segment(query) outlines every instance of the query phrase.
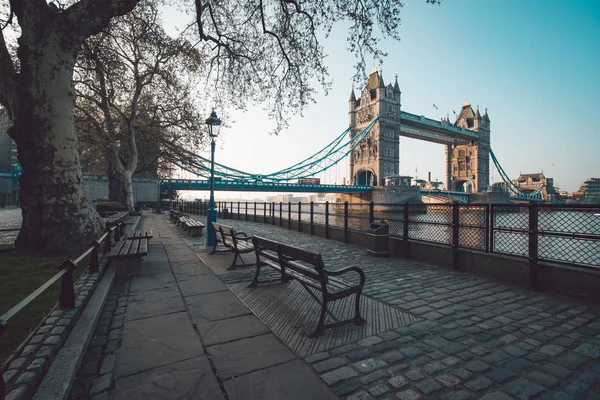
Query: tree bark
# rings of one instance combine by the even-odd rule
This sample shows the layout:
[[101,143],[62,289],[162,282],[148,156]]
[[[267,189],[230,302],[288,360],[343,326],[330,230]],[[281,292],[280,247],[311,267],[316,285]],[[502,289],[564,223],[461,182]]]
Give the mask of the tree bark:
[[23,35],[19,40],[19,56],[21,63],[21,72],[18,79],[18,108],[9,134],[17,143],[19,161],[24,166],[21,178],[21,204],[23,220],[21,229],[16,242],[17,251],[22,254],[73,255],[85,249],[91,241],[100,237],[103,230],[102,220],[87,197],[84,189],[74,127],[72,73],[80,43],[67,32],[68,27],[57,24],[47,24],[45,29]]
[[133,188],[132,181],[132,175],[129,171],[123,170],[120,171],[114,168],[109,168],[108,178],[109,180],[109,201],[112,201],[120,203],[126,206],[129,212],[134,210]]

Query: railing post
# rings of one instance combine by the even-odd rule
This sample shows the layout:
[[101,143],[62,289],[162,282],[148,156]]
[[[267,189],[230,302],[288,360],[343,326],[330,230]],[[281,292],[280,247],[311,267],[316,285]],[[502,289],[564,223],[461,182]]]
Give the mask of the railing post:
[[495,213],[495,205],[491,203],[490,207],[489,222],[489,242],[488,249],[490,253],[494,252],[494,235]]
[[370,224],[374,222],[374,203],[372,200],[369,204],[369,222]]
[[313,235],[314,235],[314,203],[312,200],[310,203],[310,234]]
[[117,242],[121,240],[121,236],[118,222],[117,224],[114,231],[115,232],[114,237],[115,242]]
[[349,205],[348,201],[345,201],[344,204],[344,242],[348,244],[349,238],[349,228],[348,224],[349,220]]
[[528,234],[529,238],[529,281],[530,285],[533,290],[538,290],[538,250],[538,207],[535,202],[531,202],[528,207],[529,209],[529,230]]
[[126,232],[125,233],[125,229],[126,225],[124,221],[120,221],[119,225],[118,223],[119,234],[120,232],[120,237],[124,237]]
[[257,218],[257,204],[255,200],[254,204],[253,221],[256,222]]
[[109,226],[106,228],[107,236],[105,239],[104,246],[104,252],[107,253],[111,251],[111,233],[112,231]]
[[404,257],[409,258],[410,256],[409,233],[409,204],[406,200],[403,205],[403,233],[404,253]]
[[330,202],[326,201],[325,206],[325,233],[326,239],[329,239],[329,203]]
[[60,265],[59,270],[67,269],[67,271],[62,277],[60,292],[59,305],[60,309],[71,309],[75,307],[75,298],[73,282],[73,271],[76,266],[71,260],[64,260],[62,264]]
[[95,240],[90,243],[89,247],[93,247],[93,249],[91,255],[90,254],[89,270],[92,274],[99,271],[99,259],[98,250],[100,247],[100,243],[96,240]]
[[288,202],[288,229],[291,229],[291,211],[292,203],[290,202]]
[[485,238],[484,236],[485,244],[485,249],[486,253],[489,253],[489,241],[488,239],[490,235],[490,205],[487,203],[484,207],[485,216],[484,220],[485,230]]
[[245,205],[245,219],[247,222],[248,218],[248,203],[246,200]]
[[276,224],[275,219],[275,202],[272,202],[271,205],[271,211],[272,225],[274,225]]
[[263,221],[261,222],[266,223],[267,223],[267,207],[266,209],[267,203],[265,202],[263,202]]
[[284,203],[280,202],[279,203],[279,226],[282,226],[282,204]]
[[240,208],[240,201],[238,201],[237,204],[237,218],[238,220],[242,219],[239,217],[241,217]]
[[298,204],[298,231],[301,232],[302,232],[302,228],[301,211],[302,213],[301,206],[301,201],[299,201]]
[[452,225],[451,223],[452,231],[452,261],[453,269],[458,270],[458,260],[459,238],[459,204],[455,201],[452,205]]

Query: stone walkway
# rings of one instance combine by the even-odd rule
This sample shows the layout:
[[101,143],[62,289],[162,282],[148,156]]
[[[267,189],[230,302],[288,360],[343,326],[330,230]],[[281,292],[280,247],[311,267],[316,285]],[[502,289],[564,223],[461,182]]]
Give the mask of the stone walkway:
[[[322,253],[328,269],[336,269],[351,265],[361,266],[367,276],[365,295],[417,316],[422,321],[307,357],[301,362],[278,341],[222,283],[233,284],[250,280],[251,269],[218,273],[218,279],[198,261],[191,248],[200,253],[206,249],[202,238],[192,238],[160,216],[146,214],[146,229],[155,231],[151,252],[142,263],[143,275],[133,278],[127,304],[118,298],[127,296],[126,289],[116,286],[109,312],[104,315],[104,347],[110,342],[111,328],[119,330],[119,319],[125,320],[121,347],[103,352],[108,356],[116,353],[115,386],[96,395],[93,399],[134,397],[163,398],[220,398],[199,396],[194,390],[209,390],[235,398],[271,398],[256,390],[273,372],[287,377],[287,368],[296,368],[308,379],[318,376],[305,371],[309,366],[322,380],[298,388],[283,385],[276,398],[327,399],[326,385],[338,396],[351,399],[529,399],[600,399],[600,308],[562,297],[520,289],[495,281],[408,260],[372,258],[361,248],[273,226],[239,221],[227,221],[248,234],[269,237]],[[220,333],[229,321],[244,318],[254,321],[239,331],[240,335],[252,331],[251,338],[232,338]],[[265,345],[279,349],[267,357],[274,357],[279,366],[265,369],[261,360],[267,355],[259,355]],[[87,383],[87,392],[101,381],[97,373],[104,363],[101,356],[95,365],[96,373]],[[175,392],[177,381],[187,382],[188,392]],[[214,317],[221,309],[232,310],[230,315]],[[306,393],[312,385],[319,389],[318,394]],[[249,388],[244,396],[236,388]],[[102,355],[103,347],[94,352]]]
[[333,399],[337,397],[307,364],[300,360],[229,290],[179,237],[175,228],[161,215],[145,214],[143,230],[155,235],[150,241],[149,252],[142,262],[142,274],[117,280],[105,307],[71,394],[71,399],[207,399]]

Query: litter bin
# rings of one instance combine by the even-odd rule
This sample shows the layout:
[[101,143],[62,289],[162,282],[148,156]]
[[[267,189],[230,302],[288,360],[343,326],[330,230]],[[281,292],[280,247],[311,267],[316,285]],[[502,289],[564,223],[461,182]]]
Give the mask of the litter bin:
[[380,221],[371,223],[367,231],[369,242],[367,250],[368,254],[378,257],[389,257],[389,225],[384,221]]
[[226,218],[225,219],[229,218],[229,213],[227,208],[223,208],[222,211],[222,218]]

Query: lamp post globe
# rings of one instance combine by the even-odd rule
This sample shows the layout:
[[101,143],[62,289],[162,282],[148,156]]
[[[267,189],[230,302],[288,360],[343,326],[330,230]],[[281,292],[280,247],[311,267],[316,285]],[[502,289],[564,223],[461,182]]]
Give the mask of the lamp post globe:
[[218,135],[221,124],[221,121],[214,110],[213,110],[210,115],[205,121],[208,127],[208,132],[211,139],[211,163],[210,186],[210,190],[209,209],[207,215],[207,244],[213,247],[215,238],[214,236],[212,222],[216,222],[217,218],[214,199],[214,164],[215,140]]

